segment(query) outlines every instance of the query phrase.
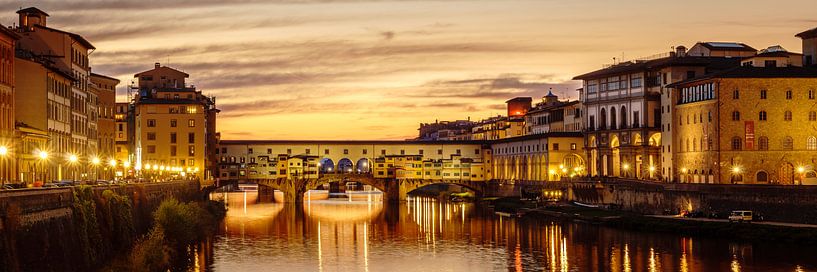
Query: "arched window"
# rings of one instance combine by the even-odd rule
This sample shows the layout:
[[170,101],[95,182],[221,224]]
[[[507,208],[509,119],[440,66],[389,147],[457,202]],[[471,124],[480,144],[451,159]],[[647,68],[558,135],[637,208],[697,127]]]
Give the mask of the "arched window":
[[792,121],[792,112],[787,110],[787,111],[784,112],[784,120],[787,121]]
[[809,118],[808,116],[809,121],[817,121],[817,111],[810,111],[809,114]]
[[759,182],[768,182],[768,173],[764,171],[758,171],[756,175],[756,181]]
[[761,121],[766,121],[767,119],[767,112],[765,111],[760,111],[759,114],[758,120]]
[[732,148],[732,150],[741,150],[742,148],[742,141],[740,137],[733,137],[731,142]]
[[769,149],[768,142],[768,138],[764,136],[761,136],[758,140],[758,150],[767,150]]
[[793,138],[789,136],[785,136],[782,142],[782,149],[787,150],[793,150],[794,143],[793,142]]
[[740,119],[740,112],[738,111],[733,111],[732,114],[732,120],[735,121],[739,121]]
[[606,129],[607,127],[607,118],[606,109],[604,108],[602,108],[600,112],[600,123],[598,127],[601,129]]
[[807,143],[806,148],[808,150],[817,150],[817,137],[812,136],[807,139]]
[[695,138],[693,138],[693,149],[691,150],[696,151],[697,151],[697,139]]
[[620,125],[621,123],[620,128],[625,129],[627,128],[627,116],[626,107],[624,106],[622,106],[620,110],[621,112],[620,116],[621,120]]

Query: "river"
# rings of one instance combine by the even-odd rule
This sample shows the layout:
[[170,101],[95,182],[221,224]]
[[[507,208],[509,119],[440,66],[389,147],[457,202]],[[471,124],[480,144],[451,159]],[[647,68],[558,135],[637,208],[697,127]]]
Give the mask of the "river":
[[413,198],[399,205],[384,205],[377,197],[333,200],[312,200],[298,206],[281,204],[255,204],[255,192],[228,193],[229,211],[217,234],[200,249],[194,260],[195,270],[212,271],[510,271],[814,271],[817,267],[817,248],[768,243],[753,243],[653,233],[640,233],[581,223],[561,222],[530,218],[517,219],[497,216],[487,209],[468,203],[449,203],[427,198]]

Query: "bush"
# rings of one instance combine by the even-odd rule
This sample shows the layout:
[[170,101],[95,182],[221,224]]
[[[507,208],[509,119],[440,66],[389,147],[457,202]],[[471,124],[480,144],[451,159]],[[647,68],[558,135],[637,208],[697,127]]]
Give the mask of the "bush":
[[185,203],[181,203],[175,199],[169,199],[162,202],[154,214],[154,219],[157,227],[162,229],[169,242],[176,248],[187,245],[193,244],[203,239],[214,231],[218,220],[226,214],[226,209],[222,203],[209,201],[204,203],[195,202]]
[[169,258],[171,250],[164,244],[165,240],[164,231],[160,228],[154,228],[144,237],[136,242],[130,257],[132,265],[131,267],[133,271],[166,271],[170,266]]

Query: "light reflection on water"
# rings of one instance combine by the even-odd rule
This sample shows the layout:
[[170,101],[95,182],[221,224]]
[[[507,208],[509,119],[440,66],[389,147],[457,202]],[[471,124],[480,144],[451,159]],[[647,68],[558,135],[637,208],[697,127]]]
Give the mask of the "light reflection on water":
[[427,198],[415,198],[396,206],[385,205],[378,200],[372,201],[351,201],[347,199],[309,201],[300,206],[280,204],[255,204],[255,193],[230,193],[228,200],[230,209],[218,235],[201,249],[208,254],[196,254],[197,267],[214,271],[467,271],[770,271],[811,271],[817,267],[813,247],[788,247],[784,245],[755,244],[661,234],[638,233],[607,228],[581,223],[569,223],[529,218],[521,219],[500,217],[483,208],[467,203],[446,203]]

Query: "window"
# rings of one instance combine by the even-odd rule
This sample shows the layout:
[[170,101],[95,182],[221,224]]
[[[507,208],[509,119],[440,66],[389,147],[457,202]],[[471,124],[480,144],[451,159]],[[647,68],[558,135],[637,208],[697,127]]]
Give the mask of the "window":
[[423,155],[424,154],[424,150],[422,149],[419,150],[419,155]]
[[156,125],[156,120],[154,119],[148,119],[147,122],[147,127],[155,127]]
[[809,114],[808,120],[811,121],[817,121],[817,112],[815,111],[810,111]]
[[695,71],[687,71],[686,75],[686,79],[690,79],[695,78],[695,73],[696,75]]
[[784,120],[787,121],[792,121],[792,112],[790,111],[785,111],[784,116]]
[[325,149],[324,152],[325,155],[328,155],[329,153],[329,149]]
[[740,112],[738,111],[733,111],[732,114],[732,120],[735,121],[740,121]]
[[175,119],[171,119],[170,122],[170,127],[177,127],[177,120]]
[[813,100],[815,99],[815,90],[809,90],[808,93],[808,99]]
[[310,154],[311,153],[311,149],[307,149],[309,148],[305,149],[305,154]]
[[767,99],[767,90],[760,90],[760,99]]
[[291,149],[287,149],[287,154],[290,155],[292,154],[292,150]]
[[362,151],[362,155],[363,153],[364,155],[368,153],[367,149],[363,149]]
[[793,150],[794,143],[793,142],[793,138],[789,136],[785,136],[782,142],[782,148],[785,150]]
[[147,153],[151,154],[155,154],[156,152],[156,146],[154,145],[148,145],[147,148]]
[[756,181],[759,182],[768,182],[768,174],[764,171],[759,171],[756,175]]
[[554,151],[558,151],[559,149],[559,145],[558,143],[554,143],[553,142],[552,147]]
[[786,93],[786,98],[787,100],[791,100],[793,95],[792,94],[792,90],[787,90]]
[[457,155],[460,155],[461,154],[461,150],[459,149],[457,149],[456,152]]
[[272,154],[272,149],[270,148],[267,149],[267,154]]
[[807,139],[807,143],[806,148],[808,150],[817,150],[817,137],[812,136]]
[[405,150],[401,149],[400,152],[401,155],[405,155]]
[[442,155],[443,154],[443,150],[442,149],[438,149],[437,152],[438,155]]
[[343,154],[348,155],[349,154],[349,150],[348,149],[344,149]]
[[731,142],[732,148],[732,150],[741,150],[742,148],[742,141],[740,137],[733,137]]
[[[188,143],[195,143],[195,133],[189,133],[188,136]],[[250,150],[252,150],[251,148]]]
[[767,67],[776,67],[777,65],[777,64],[776,60],[765,60],[764,62],[764,66]]
[[195,146],[193,145],[189,145],[188,148],[188,156],[194,156],[195,154]]
[[760,111],[759,114],[758,120],[762,121],[766,121],[767,119],[767,113],[764,111]]
[[737,100],[738,98],[739,100],[739,90],[734,90],[733,93],[733,99]]
[[175,145],[171,145],[173,146],[170,146],[170,156],[177,156],[177,147]]
[[712,122],[712,114],[710,110],[708,113],[708,122]]
[[154,132],[148,132],[147,135],[147,140],[156,140],[156,133]]
[[768,150],[768,138],[764,136],[761,136],[758,140],[758,150]]
[[571,143],[571,150],[577,150],[577,144],[575,143]]
[[386,150],[382,149],[381,150],[381,155],[386,155]]
[[188,127],[195,127],[195,120],[193,119],[189,119],[188,122]]

